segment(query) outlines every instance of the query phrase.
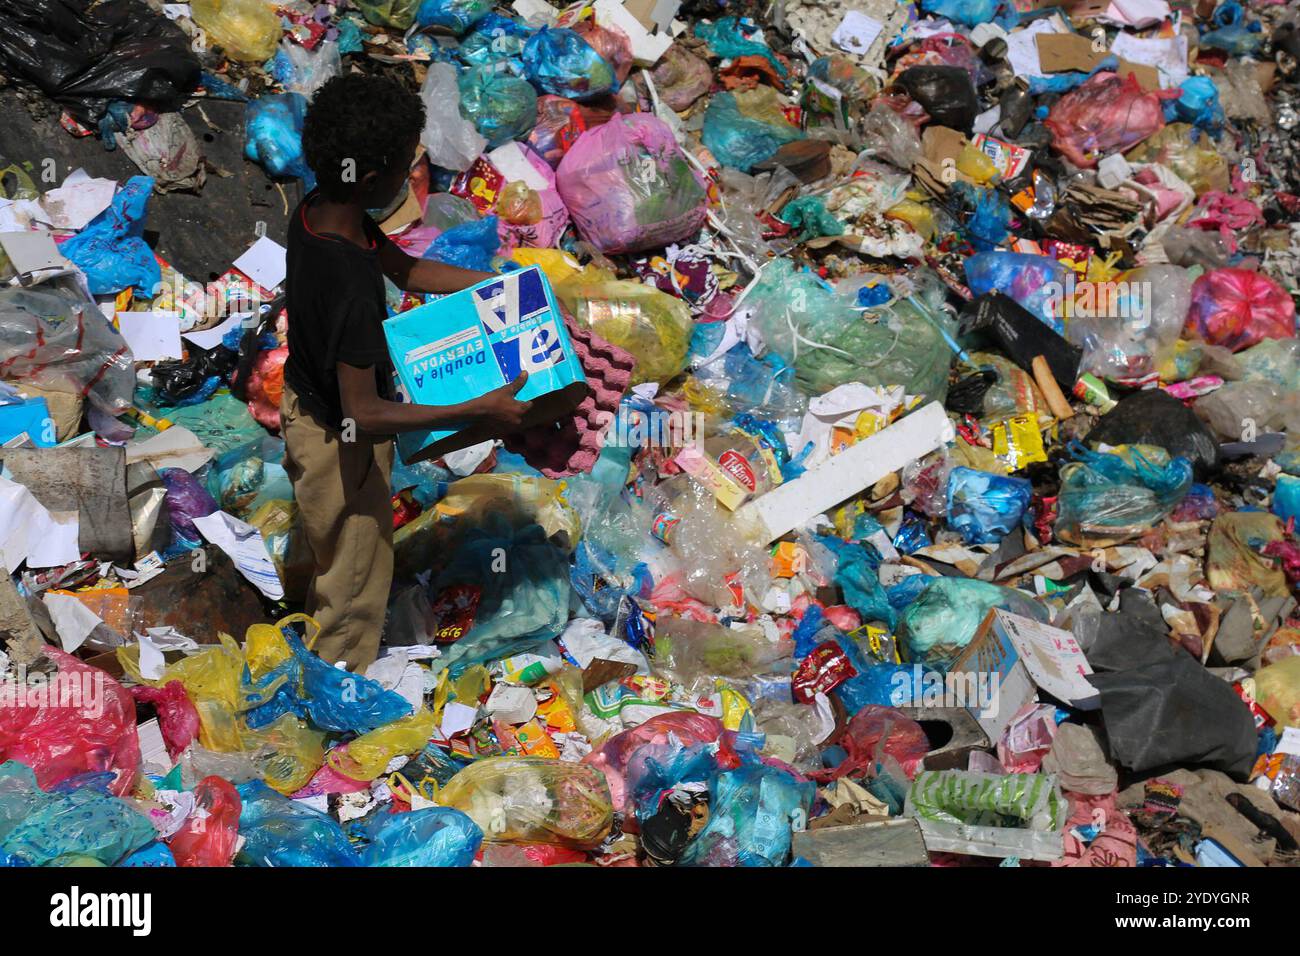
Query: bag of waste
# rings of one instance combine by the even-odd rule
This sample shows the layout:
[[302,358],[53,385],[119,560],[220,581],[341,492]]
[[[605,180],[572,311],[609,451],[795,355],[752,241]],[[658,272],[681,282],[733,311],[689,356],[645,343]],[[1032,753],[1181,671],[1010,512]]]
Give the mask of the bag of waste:
[[378,777],[394,758],[420,752],[437,730],[434,714],[423,707],[412,714],[375,729],[348,742],[345,751],[337,749],[329,754],[328,763],[336,772],[356,780],[370,781]]
[[793,830],[804,829],[816,796],[816,784],[779,767],[762,764],[749,764],[718,774],[710,784],[709,821],[687,845],[676,862],[684,866],[781,866],[788,860]]
[[1214,590],[1227,593],[1246,592],[1257,589],[1267,597],[1285,597],[1289,592],[1285,574],[1274,559],[1263,554],[1268,544],[1286,539],[1285,527],[1277,516],[1265,511],[1236,511],[1218,515],[1211,524],[1206,543],[1206,579]]
[[178,26],[137,0],[8,0],[0,10],[0,72],[29,81],[66,108],[83,124],[96,127],[112,100],[145,104],[161,113],[177,111],[198,87],[201,70],[190,40]]
[[993,20],[1001,0],[922,0],[922,9],[928,13],[970,27]]
[[157,833],[151,821],[125,801],[102,793],[90,786],[57,793],[41,792],[29,769],[13,761],[0,764],[0,860],[9,859],[30,866],[62,865],[61,861],[76,856],[94,865],[113,866],[155,839]]
[[373,867],[467,867],[471,865],[483,841],[483,832],[468,816],[455,809],[440,807],[428,807],[403,813],[393,813],[380,809],[346,827],[349,835],[361,845],[360,853],[362,865]]
[[1124,157],[1131,163],[1151,163],[1165,166],[1194,190],[1198,196],[1207,192],[1226,191],[1230,186],[1230,171],[1228,162],[1212,145],[1208,136],[1196,136],[1192,125],[1184,123],[1171,123],[1128,151]]
[[1186,458],[1171,457],[1165,449],[1157,446],[1118,446],[1110,452],[1091,451],[1076,441],[1067,446],[1073,460],[1061,467],[1056,533],[1068,542],[1081,543],[1087,538],[1133,537],[1144,532],[1171,512],[1186,495],[1192,484],[1192,465]]
[[941,65],[911,66],[899,75],[897,81],[907,92],[929,115],[932,122],[967,134],[971,133],[975,118],[981,112],[970,73],[964,67]]
[[302,134],[307,105],[306,98],[298,93],[266,94],[248,103],[245,116],[246,134],[245,157],[263,166],[269,174],[275,177],[290,177],[303,179],[309,187],[314,186],[314,175],[306,162],[302,144]]
[[706,220],[707,206],[704,183],[683,154],[672,131],[661,120],[647,113],[616,116],[603,125],[584,132],[567,152],[557,168],[557,188],[581,236],[603,253],[632,252],[692,239]]
[[686,110],[711,88],[713,81],[713,74],[707,62],[675,41],[667,50],[650,75],[661,101],[672,110],[680,112]]
[[795,368],[797,385],[809,394],[820,394],[842,384],[855,381],[878,386],[902,385],[906,392],[941,401],[945,395],[952,355],[944,335],[952,321],[941,308],[935,308],[933,297],[924,294],[896,300],[882,308],[874,321],[841,303],[811,272],[798,272],[790,258],[779,258],[766,263],[760,279],[743,301],[768,346]]
[[161,281],[161,269],[152,251],[143,238],[146,210],[155,181],[146,176],[136,176],[129,179],[115,195],[111,205],[93,219],[85,228],[62,244],[59,251],[85,273],[91,295],[113,294],[131,286],[146,295],[152,295]]
[[239,821],[239,834],[244,840],[236,855],[237,865],[287,867],[361,866],[360,858],[340,826],[333,818],[302,803],[278,794],[260,781],[252,781],[236,788],[242,803]]
[[924,730],[918,722],[891,706],[868,704],[855,714],[836,743],[846,751],[846,758],[836,766],[814,774],[814,778],[822,782],[828,782],[866,771],[870,774],[876,765],[887,757],[898,762],[905,776],[910,779],[919,771],[931,746]]
[[415,21],[416,14],[423,0],[352,0],[353,5],[360,11],[368,22],[380,26],[388,26],[405,32]]
[[958,466],[949,473],[947,489],[947,512],[949,525],[961,533],[966,544],[995,544],[1018,527],[1027,508],[1032,494],[1032,484],[1026,479],[997,475]]
[[196,25],[203,31],[202,42],[207,46],[219,47],[230,59],[251,63],[263,63],[274,55],[283,33],[279,17],[273,7],[261,0],[191,0],[191,15]]
[[175,541],[190,549],[200,547],[205,539],[194,524],[192,519],[206,517],[221,509],[218,504],[199,481],[189,472],[181,468],[164,468],[158,472],[167,490],[167,508]]
[[446,28],[459,37],[491,12],[493,5],[491,0],[422,0],[416,14],[416,21],[420,27],[436,26]]
[[747,172],[754,166],[769,159],[784,145],[804,138],[803,132],[789,122],[782,111],[774,88],[760,85],[751,91],[721,92],[712,96],[705,111],[702,141],[721,165]]
[[683,301],[644,283],[632,280],[617,280],[607,273],[589,269],[558,285],[555,290],[557,297],[578,323],[607,341],[631,353],[637,361],[631,381],[633,385],[651,381],[666,383],[683,370],[694,325],[689,309]]
[[1066,335],[1070,341],[1084,349],[1083,370],[1108,379],[1139,378],[1158,369],[1174,348],[1182,331],[1192,299],[1193,280],[1185,268],[1169,265],[1143,267],[1123,274],[1115,287],[1120,291],[1115,298],[1107,296],[1087,310],[1082,309],[1078,295],[1071,303],[1072,313],[1066,326]]
[[573,30],[565,28],[544,27],[525,42],[522,56],[528,80],[544,92],[577,100],[590,99],[613,91],[617,85],[614,69],[586,40]]
[[472,122],[479,133],[487,140],[489,147],[495,148],[513,139],[522,138],[537,121],[537,93],[529,82],[496,67],[500,65],[474,66],[460,77],[458,83],[461,115]]
[[1054,775],[1038,773],[1014,773],[1002,775],[960,770],[927,770],[917,775],[907,793],[905,815],[919,820],[928,849],[1002,857],[1013,856],[1034,859],[1059,859],[1064,851],[1061,834],[1070,808]]
[[110,772],[115,775],[109,791],[119,796],[131,792],[142,757],[135,722],[135,704],[129,692],[106,672],[53,647],[43,647],[42,652],[58,669],[39,683],[15,682],[0,701],[0,761],[16,760],[34,769],[40,787],[48,789],[75,775],[90,772]]
[[528,135],[526,143],[553,168],[557,168],[563,157],[587,128],[587,123],[577,102],[568,98],[546,94],[537,99],[537,123]]
[[609,737],[605,742],[583,758],[582,763],[596,767],[605,775],[610,791],[612,805],[619,811],[629,815],[633,813],[633,807],[628,803],[629,793],[624,784],[630,763],[642,747],[651,744],[667,744],[671,736],[684,745],[717,742],[724,731],[722,724],[717,718],[692,712],[683,711],[656,715],[635,727]]
[[429,67],[419,95],[426,109],[426,124],[421,137],[428,159],[434,165],[460,172],[466,170],[485,149],[488,142],[461,113],[459,107],[460,96],[455,67],[448,63],[432,62]]
[[555,173],[543,159],[527,147],[521,146],[527,160],[541,179],[547,183],[547,188],[533,189],[521,180],[509,181],[499,194],[496,207],[501,241],[511,247],[552,248],[556,243],[569,223],[569,213],[556,187]]
[[316,727],[327,731],[364,733],[411,713],[411,706],[404,698],[366,677],[335,668],[308,649],[296,634],[286,632],[285,637],[301,670],[301,693],[306,717]]
[[80,395],[107,415],[117,416],[131,406],[135,387],[134,361],[126,342],[74,280],[54,279],[29,289],[18,286],[0,287],[0,364],[4,369],[4,378],[11,383],[31,382],[44,388]]
[[476,220],[452,227],[436,238],[420,258],[438,261],[461,268],[492,272],[492,260],[501,246],[499,218],[493,215],[480,220]]
[[1089,675],[1088,680],[1100,693],[1100,705],[1110,757],[1135,774],[1165,766],[1201,765],[1221,771],[1244,782],[1254,761],[1257,739],[1251,711],[1228,683],[1215,676],[1189,654],[1177,650],[1167,659],[1122,671]]
[[337,41],[323,41],[312,51],[286,37],[282,42],[273,62],[271,71],[281,82],[287,92],[299,93],[310,100],[314,93],[330,79],[342,72],[341,52]]
[[1200,276],[1192,287],[1190,308],[1186,317],[1186,330],[1210,343],[1238,351],[1265,340],[1295,337],[1295,303],[1287,292],[1268,276],[1244,268],[1223,268],[1209,271]]
[[115,133],[115,141],[145,175],[152,179],[158,192],[183,191],[198,191],[206,180],[206,171],[201,150],[193,132],[180,113],[165,113],[148,129]]
[[996,607],[1034,620],[1045,621],[1048,615],[1042,605],[1015,590],[975,579],[951,577],[940,577],[932,581],[915,601],[904,611],[899,631],[900,642],[906,650],[908,660],[944,673],[972,640],[987,613]]
[[160,687],[136,686],[130,687],[130,693],[136,702],[152,706],[156,712],[160,730],[169,756],[174,760],[198,737],[200,726],[198,713],[185,691],[184,685],[179,681],[172,681]]
[[223,867],[231,865],[239,837],[241,802],[238,792],[230,782],[219,777],[212,776],[203,779],[195,789],[195,810],[180,829],[167,842],[178,867]]
[[463,37],[455,51],[456,56],[466,65],[473,66],[508,61],[512,67],[522,70],[522,52],[524,44],[534,31],[519,20],[494,13],[490,13],[474,24],[471,30]]
[[1277,662],[1260,668],[1255,675],[1256,701],[1281,727],[1300,727],[1300,655],[1293,654]]
[[1126,151],[1161,130],[1165,125],[1162,100],[1178,98],[1179,90],[1144,91],[1133,73],[1121,78],[1113,72],[1099,72],[1055,103],[1044,124],[1051,133],[1054,148],[1079,168],[1094,168],[1101,157],[1109,153]]
[[292,714],[285,714],[256,730],[246,729],[241,734],[244,745],[255,753],[254,764],[263,781],[271,788],[285,795],[293,794],[306,785],[321,768],[325,761],[324,733],[313,729]]
[[609,788],[602,773],[596,767],[537,757],[490,757],[476,761],[462,770],[437,794],[438,804],[465,812],[481,830],[487,843],[534,843],[553,844],[579,849],[592,849],[603,841],[612,826],[613,814]]
[[630,40],[625,32],[611,22],[603,20],[598,25],[595,16],[578,21],[572,28],[575,33],[592,47],[599,56],[612,68],[614,76],[614,89],[621,87],[630,74],[633,64],[633,54]]

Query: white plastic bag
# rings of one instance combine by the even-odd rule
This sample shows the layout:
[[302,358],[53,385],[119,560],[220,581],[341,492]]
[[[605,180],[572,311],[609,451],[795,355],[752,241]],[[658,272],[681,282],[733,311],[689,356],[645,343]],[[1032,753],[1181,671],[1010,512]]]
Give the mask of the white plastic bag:
[[460,97],[455,69],[450,63],[437,62],[431,64],[420,92],[427,114],[426,125],[420,140],[426,148],[429,161],[438,166],[459,172],[467,169],[486,147],[487,141],[459,111]]

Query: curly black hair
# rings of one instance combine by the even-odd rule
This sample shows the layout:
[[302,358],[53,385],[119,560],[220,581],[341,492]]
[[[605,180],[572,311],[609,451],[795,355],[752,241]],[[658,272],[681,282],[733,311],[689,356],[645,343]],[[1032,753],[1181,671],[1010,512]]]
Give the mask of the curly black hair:
[[[368,172],[386,172],[394,162],[400,161],[402,151],[418,138],[425,126],[425,109],[418,95],[385,78],[360,74],[349,74],[332,78],[317,91],[307,111],[302,138],[305,159],[316,175],[320,192],[330,199],[345,200],[351,196],[357,182]],[[347,159],[355,161],[355,179],[346,183],[343,176]]]

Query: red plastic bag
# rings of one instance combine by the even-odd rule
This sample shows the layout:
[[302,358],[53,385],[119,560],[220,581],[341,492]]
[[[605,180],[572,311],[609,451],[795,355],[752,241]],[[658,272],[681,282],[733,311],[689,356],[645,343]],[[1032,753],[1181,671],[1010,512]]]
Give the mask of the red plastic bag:
[[118,774],[110,789],[115,796],[123,796],[131,790],[141,759],[135,720],[135,702],[129,693],[107,673],[55,648],[46,647],[43,653],[58,666],[58,673],[37,681],[34,674],[26,683],[8,684],[0,691],[0,761],[14,760],[31,767],[42,790],[48,790],[62,781],[80,773],[112,771]]
[[846,759],[837,767],[811,774],[812,779],[825,783],[870,769],[882,756],[887,755],[897,760],[909,780],[915,776],[930,748],[930,743],[921,725],[895,708],[877,705],[868,705],[853,716],[846,727],[843,736],[836,742],[848,752]]
[[539,97],[537,103],[537,122],[525,141],[553,168],[557,167],[564,155],[587,128],[586,119],[577,102],[560,96],[548,94]]
[[229,782],[217,776],[203,778],[195,788],[196,808],[180,830],[171,839],[168,844],[178,867],[229,867],[236,850],[239,820],[242,806],[239,794]]
[[1125,151],[1161,130],[1165,126],[1161,100],[1179,97],[1180,90],[1143,91],[1133,73],[1122,79],[1113,72],[1100,72],[1062,98],[1052,107],[1045,125],[1053,135],[1053,146],[1077,167],[1092,168],[1104,154]]
[[1186,329],[1212,345],[1227,347],[1235,352],[1257,344],[1267,338],[1277,339],[1295,337],[1295,304],[1285,290],[1269,277],[1247,269],[1235,268],[1219,268],[1204,274],[1193,283],[1191,304],[1186,321]]
[[155,709],[162,737],[170,757],[175,760],[199,735],[200,723],[198,712],[186,693],[184,685],[180,680],[172,680],[162,687],[136,686],[130,692],[135,701],[150,705]]

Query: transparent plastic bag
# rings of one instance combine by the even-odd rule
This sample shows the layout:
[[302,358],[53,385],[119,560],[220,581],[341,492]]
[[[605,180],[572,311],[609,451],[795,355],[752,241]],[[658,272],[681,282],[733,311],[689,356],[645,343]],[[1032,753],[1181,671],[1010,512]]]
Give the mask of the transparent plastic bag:
[[686,846],[676,863],[685,866],[779,866],[788,861],[793,831],[805,829],[816,795],[816,785],[780,768],[761,764],[750,764],[719,774],[710,785],[710,813],[708,823]]
[[897,762],[909,780],[919,771],[930,748],[929,740],[920,724],[894,707],[870,704],[855,713],[836,742],[846,751],[846,758],[835,767],[813,774],[816,780],[827,782],[866,771],[871,776],[875,766],[888,758]]
[[1144,163],[1157,163],[1167,167],[1194,190],[1198,196],[1207,192],[1228,190],[1230,185],[1230,170],[1227,160],[1219,152],[1208,137],[1196,135],[1191,124],[1172,123],[1126,153],[1125,157],[1129,162]]
[[914,126],[883,102],[874,102],[862,123],[862,130],[864,149],[872,155],[878,155],[896,167],[909,171],[924,155],[919,136]]
[[1061,466],[1056,531],[1064,540],[1077,543],[1090,536],[1125,537],[1142,533],[1171,512],[1189,491],[1193,480],[1192,464],[1186,458],[1172,458],[1164,448],[1147,445],[1119,446],[1110,453],[1094,452],[1075,442],[1068,446],[1074,461]]
[[460,95],[456,70],[450,63],[432,62],[420,90],[420,97],[426,108],[426,123],[420,142],[425,146],[428,159],[434,165],[459,172],[465,171],[486,148],[488,142],[477,130],[474,124],[464,117],[459,108]]
[[288,69],[288,78],[284,84],[286,91],[303,95],[310,100],[314,93],[330,79],[343,72],[338,41],[323,41],[313,51],[287,39],[281,42],[279,56],[283,56]]
[[118,796],[131,791],[142,758],[135,723],[135,705],[130,693],[107,673],[53,647],[44,647],[43,654],[57,666],[57,674],[47,676],[38,683],[15,683],[0,701],[0,760],[16,760],[34,769],[39,785],[48,789],[69,778],[86,772],[112,772],[115,776],[110,788]]
[[535,125],[537,118],[537,93],[527,81],[490,65],[474,67],[461,76],[458,82],[461,115],[472,122],[491,148],[495,148],[513,139],[521,138]]
[[697,743],[713,743],[720,739],[723,732],[722,723],[716,718],[692,712],[676,712],[656,715],[635,727],[612,736],[582,759],[582,763],[596,767],[604,774],[610,790],[612,806],[627,815],[634,811],[629,802],[625,778],[631,761],[641,748],[650,744],[667,744],[670,738],[688,746]]
[[1178,98],[1179,90],[1144,91],[1132,73],[1122,79],[1114,73],[1100,72],[1054,103],[1044,124],[1052,134],[1054,147],[1079,168],[1094,168],[1099,158],[1109,153],[1125,151],[1161,130],[1165,124],[1161,101]]
[[[999,857],[1015,856],[1027,859],[1054,860],[1063,856],[1062,830],[1070,809],[1054,776],[1045,774],[1008,774],[1000,776],[973,771],[947,770],[918,773],[907,793],[905,815],[919,820],[929,850]],[[1019,821],[1021,826],[1007,826],[1011,820]]]
[[767,670],[777,661],[790,654],[792,647],[788,642],[775,642],[769,639],[762,629],[755,626],[732,628],[674,617],[661,617],[657,621],[651,667],[653,672],[691,691],[712,688],[715,677],[734,679],[747,678]]
[[631,252],[661,247],[693,238],[705,221],[707,209],[704,181],[686,159],[671,129],[662,121],[647,113],[614,116],[608,122],[585,131],[565,154],[557,169],[557,188],[581,236],[603,253]]
[[1104,378],[1140,377],[1156,370],[1169,356],[1181,334],[1192,296],[1192,280],[1186,269],[1170,265],[1141,267],[1121,276],[1118,288],[1133,290],[1116,302],[1099,303],[1091,316],[1080,311],[1077,298],[1066,328],[1067,339],[1084,349],[1083,369]]
[[415,713],[369,732],[349,742],[346,747],[331,752],[328,759],[329,766],[336,772],[353,779],[367,781],[376,779],[395,757],[417,753],[425,747],[436,730],[435,716],[429,710],[422,708]]
[[544,27],[525,42],[522,56],[527,77],[535,86],[544,92],[577,100],[590,99],[613,91],[618,85],[613,66],[590,44],[573,29]]
[[453,808],[429,807],[402,813],[390,813],[383,809],[348,827],[349,833],[362,844],[361,853],[362,865],[374,867],[467,867],[471,865],[483,841],[483,832],[468,816]]
[[242,804],[238,829],[244,840],[235,859],[240,865],[255,866],[298,867],[359,866],[361,860],[337,822],[325,814],[275,792],[260,781],[253,781],[237,788]]
[[17,286],[0,288],[0,360],[6,381],[18,384],[28,381],[54,391],[78,393],[108,415],[116,416],[132,404],[135,382],[134,363],[126,342],[90,299],[71,280],[55,279],[30,289]]
[[210,465],[206,481],[207,490],[220,509],[245,519],[269,500],[293,500],[292,484],[284,468],[285,444],[280,438],[265,436],[257,440],[221,454]]
[[248,63],[261,63],[273,57],[282,35],[280,20],[273,6],[262,0],[192,0],[190,7],[193,20],[205,33],[204,41],[207,45],[220,47],[229,58]]
[[200,718],[199,743],[209,750],[228,753],[243,749],[238,716],[241,707],[240,676],[244,663],[239,647],[229,635],[221,635],[223,642],[166,666],[161,678],[156,681],[146,680],[139,671],[139,646],[133,645],[119,648],[116,655],[126,674],[135,682],[153,686],[165,686],[174,680],[182,683]]
[[464,812],[478,825],[489,843],[533,843],[554,844],[577,849],[592,849],[601,843],[612,826],[613,812],[609,788],[602,773],[593,766],[535,757],[494,757],[478,760],[459,772],[437,795],[438,803]]
[[285,714],[257,730],[244,730],[243,743],[254,755],[253,759],[258,773],[267,785],[280,793],[288,795],[296,792],[307,784],[325,762],[325,734],[312,728],[291,714]]
[[353,4],[363,15],[368,22],[381,26],[388,26],[405,32],[415,21],[416,12],[421,5],[421,0],[353,0]]
[[547,94],[539,97],[537,107],[537,121],[526,141],[553,169],[557,167],[565,154],[587,128],[587,123],[577,102],[568,98]]
[[637,359],[631,384],[654,381],[665,384],[684,369],[694,324],[688,306],[681,300],[639,281],[614,279],[609,273],[589,269],[554,288],[557,297],[578,323],[607,341],[631,353]]

